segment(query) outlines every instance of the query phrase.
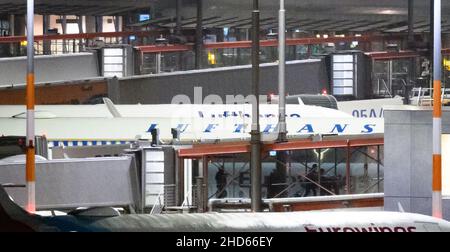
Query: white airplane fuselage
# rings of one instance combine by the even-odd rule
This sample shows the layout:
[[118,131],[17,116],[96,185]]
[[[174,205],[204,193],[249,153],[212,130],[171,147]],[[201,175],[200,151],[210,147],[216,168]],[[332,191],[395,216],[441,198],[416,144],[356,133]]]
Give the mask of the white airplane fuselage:
[[[29,231],[52,232],[58,231],[67,232],[151,232],[155,231],[166,232],[279,232],[287,231],[296,232],[437,232],[450,232],[450,223],[445,220],[419,214],[396,212],[372,211],[332,211],[245,213],[212,213],[190,214],[159,214],[155,215],[141,214],[132,214],[126,215],[114,214],[110,211],[99,211],[94,208],[92,213],[88,210],[61,216],[44,217],[28,213],[14,202],[11,199],[2,186],[0,186],[0,219],[4,220],[5,226],[0,226],[0,231],[11,231],[6,227],[21,229]],[[107,214],[102,216],[102,212]]]
[[[37,135],[45,135],[49,141],[131,141],[137,138],[150,139],[152,129],[159,129],[160,140],[172,140],[171,128],[176,128],[180,133],[180,140],[193,141],[208,139],[239,139],[248,138],[251,125],[251,104],[237,105],[115,105],[116,114],[111,112],[105,104],[98,105],[46,105],[36,106],[35,118]],[[375,118],[358,119],[341,111],[316,106],[298,105],[287,105],[286,112],[288,136],[324,134],[339,135],[343,134],[350,135],[383,133],[383,120]],[[25,106],[6,106],[0,106],[0,135],[25,135]],[[267,140],[276,139],[278,116],[278,105],[265,105],[260,106],[260,117],[261,131]]]
[[93,222],[86,218],[80,218],[78,225],[92,231],[129,232],[150,231],[167,232],[450,232],[450,223],[444,220],[418,214],[408,213],[375,211],[371,212],[333,212],[311,211],[309,212],[294,212],[244,213],[213,213],[191,214],[151,215],[124,215],[115,217],[99,219]]
[[374,99],[359,100],[345,101],[341,101],[337,102],[338,109],[343,112],[351,115],[357,118],[384,118],[384,107],[386,106],[399,105],[403,105],[403,97],[397,96],[392,98]]

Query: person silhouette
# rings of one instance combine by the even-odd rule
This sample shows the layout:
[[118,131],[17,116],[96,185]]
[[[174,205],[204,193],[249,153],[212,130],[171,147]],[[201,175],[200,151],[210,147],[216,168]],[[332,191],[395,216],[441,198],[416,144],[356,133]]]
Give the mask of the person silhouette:
[[227,195],[226,187],[227,183],[227,175],[223,166],[220,166],[215,176],[217,190],[216,195],[217,198],[225,198]]
[[305,197],[309,195],[312,190],[313,195],[315,196],[317,195],[316,186],[312,181],[317,182],[318,180],[317,164],[313,164],[311,169],[309,173],[306,176],[309,180],[306,181],[305,187],[305,191],[303,195],[303,197]]

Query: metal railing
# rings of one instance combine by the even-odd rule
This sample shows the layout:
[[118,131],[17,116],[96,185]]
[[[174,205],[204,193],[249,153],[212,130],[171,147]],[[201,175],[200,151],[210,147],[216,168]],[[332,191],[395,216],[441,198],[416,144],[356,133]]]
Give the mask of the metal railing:
[[[377,81],[377,87],[376,94],[381,96],[382,94],[385,97],[391,97],[392,99],[392,95],[388,86],[386,82],[383,78],[378,78]],[[380,85],[380,81],[381,83],[383,85]]]
[[[114,32],[92,33],[70,34],[51,34],[35,36],[34,48],[37,55],[49,55],[71,53],[82,52],[90,48],[100,48],[105,45],[118,44],[128,44],[137,45],[142,44],[149,38],[160,34],[163,31],[157,30],[152,31],[136,31]],[[5,45],[0,48],[0,57],[26,56],[26,36],[8,36],[6,37],[0,37],[0,45]]]
[[168,185],[164,185],[164,187],[159,193],[154,203],[150,212],[150,214],[162,214],[166,207],[174,206],[175,204],[175,193],[176,185],[174,184],[170,184]]
[[162,203],[161,198],[164,194],[164,189],[158,194],[156,202],[154,203],[152,208],[150,212],[151,215],[156,214],[161,214],[164,208],[164,204]]
[[[432,95],[433,91],[433,88],[424,88],[420,87],[418,88],[413,88],[411,94],[411,103],[412,105],[423,106],[432,106],[433,104],[433,99]],[[450,103],[450,88],[442,88],[441,93],[441,100],[444,105],[448,103]]]

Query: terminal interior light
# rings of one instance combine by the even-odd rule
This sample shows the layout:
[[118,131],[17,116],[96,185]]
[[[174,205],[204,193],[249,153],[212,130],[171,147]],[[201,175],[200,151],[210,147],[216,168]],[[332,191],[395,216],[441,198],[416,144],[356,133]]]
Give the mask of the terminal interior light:
[[209,64],[214,65],[218,62],[216,62],[216,57],[214,53],[210,51],[208,53],[208,60]]
[[443,66],[444,66],[446,70],[450,71],[450,60],[445,58],[443,60]]

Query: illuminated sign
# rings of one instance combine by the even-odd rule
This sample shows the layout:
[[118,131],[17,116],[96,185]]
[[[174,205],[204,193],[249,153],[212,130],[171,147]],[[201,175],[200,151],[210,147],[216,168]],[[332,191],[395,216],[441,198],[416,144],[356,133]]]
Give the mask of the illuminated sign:
[[210,51],[208,51],[208,60],[209,64],[214,65],[218,62],[216,62],[216,57],[214,53]]
[[449,59],[445,59],[444,57],[443,61],[443,65],[446,70],[450,71],[450,60]]
[[139,21],[141,22],[145,21],[150,20],[150,14],[140,14],[139,17]]

